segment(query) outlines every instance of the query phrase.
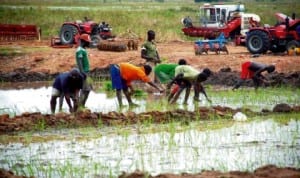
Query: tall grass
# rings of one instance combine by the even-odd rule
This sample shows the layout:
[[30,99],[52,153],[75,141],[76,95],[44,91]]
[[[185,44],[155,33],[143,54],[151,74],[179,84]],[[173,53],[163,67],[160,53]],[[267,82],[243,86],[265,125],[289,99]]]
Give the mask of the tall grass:
[[[197,17],[199,7],[202,3],[194,3],[194,1],[176,1],[163,3],[138,1],[139,2],[118,1],[103,3],[103,1],[39,1],[35,0],[29,1],[11,1],[5,0],[0,6],[0,22],[10,24],[34,24],[38,26],[42,29],[42,39],[48,39],[52,36],[58,35],[61,26],[66,20],[70,21],[81,20],[86,16],[97,22],[105,21],[113,27],[113,33],[116,35],[123,33],[130,29],[141,38],[146,38],[146,31],[153,28],[157,33],[157,41],[188,40],[191,38],[184,36],[181,30],[182,26],[181,19],[186,16]],[[259,14],[262,24],[268,24],[272,25],[276,23],[275,12],[281,12],[285,14],[290,15],[300,9],[300,4],[292,0],[287,2],[275,1],[260,2],[252,1],[241,1],[245,4],[246,12]],[[230,4],[236,4],[234,1]]]

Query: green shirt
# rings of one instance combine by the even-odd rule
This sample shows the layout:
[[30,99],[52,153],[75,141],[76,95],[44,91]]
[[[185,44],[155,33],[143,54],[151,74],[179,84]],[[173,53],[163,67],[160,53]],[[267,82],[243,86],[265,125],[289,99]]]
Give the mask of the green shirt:
[[81,72],[88,73],[89,71],[89,61],[88,57],[87,52],[85,49],[80,46],[79,46],[76,51],[76,62],[78,67],[80,71]]
[[200,72],[201,71],[199,71],[191,66],[187,65],[180,65],[176,67],[175,70],[175,76],[176,76],[181,73],[184,75],[183,78],[188,80],[191,81],[195,81],[197,77]]
[[142,50],[145,49],[146,51],[146,55],[151,58],[158,58],[157,53],[157,48],[155,43],[151,41],[146,41],[142,46]]
[[165,83],[170,81],[171,80],[175,77],[175,68],[179,65],[177,64],[160,64],[156,66],[155,65],[154,72],[156,76],[157,76],[161,83]]

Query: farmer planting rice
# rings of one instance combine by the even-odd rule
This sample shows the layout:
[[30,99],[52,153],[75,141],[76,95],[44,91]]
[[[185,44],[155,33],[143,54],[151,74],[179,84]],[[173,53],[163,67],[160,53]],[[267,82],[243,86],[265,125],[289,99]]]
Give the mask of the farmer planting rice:
[[[173,63],[169,63],[159,64],[155,67],[154,72],[158,79],[160,83],[165,84],[171,82],[175,77],[175,68],[179,65],[186,65],[187,63],[185,59],[180,59],[178,62],[178,64]],[[166,92],[167,96],[170,92],[170,89],[171,85],[168,85]],[[176,83],[175,89],[176,88],[177,88],[180,83]]]
[[207,68],[203,69],[200,73],[198,70],[191,66],[187,65],[180,65],[175,68],[175,75],[176,77],[168,84],[169,86],[175,83],[181,83],[180,88],[179,86],[178,91],[173,91],[170,95],[168,99],[168,101],[172,104],[176,102],[180,95],[182,91],[186,88],[186,93],[183,104],[187,104],[191,88],[192,84],[194,88],[194,98],[193,96],[194,101],[200,101],[199,96],[200,92],[203,93],[206,98],[209,102],[211,102],[206,93],[204,88],[201,83],[202,82],[206,81],[207,79],[211,74],[212,73],[210,69]]
[[269,82],[266,77],[265,77],[261,74],[266,71],[269,73],[271,73],[276,70],[274,65],[268,65],[256,62],[247,61],[243,63],[242,62],[241,69],[240,79],[233,88],[233,90],[237,89],[244,83],[246,79],[252,79],[254,84],[255,89],[256,89],[263,83],[269,83]]
[[[69,72],[62,73],[57,76],[54,81],[52,91],[50,103],[51,112],[54,114],[55,112],[56,104],[56,100],[58,97],[62,97],[64,96],[67,103],[69,107],[69,112],[76,112],[78,107],[79,92],[82,87],[84,79],[84,77],[80,74],[79,70],[75,68],[76,69],[73,69]],[[61,111],[62,104],[60,104],[60,108],[59,108]],[[73,102],[73,106],[72,104],[70,98]]]
[[[129,63],[122,63],[118,64],[114,64],[110,66],[110,72],[112,84],[113,89],[116,89],[116,93],[120,108],[121,107],[123,106],[121,90],[124,94],[129,104],[129,106],[139,106],[136,104],[132,102],[131,96],[134,92],[134,88],[132,86],[131,82],[135,80],[139,80],[149,84],[151,86],[155,88],[161,92],[161,94],[164,90],[159,88],[157,85],[152,82],[148,76],[151,72],[152,70],[151,66],[147,65],[144,65],[140,67]],[[130,91],[128,89],[129,87]]]

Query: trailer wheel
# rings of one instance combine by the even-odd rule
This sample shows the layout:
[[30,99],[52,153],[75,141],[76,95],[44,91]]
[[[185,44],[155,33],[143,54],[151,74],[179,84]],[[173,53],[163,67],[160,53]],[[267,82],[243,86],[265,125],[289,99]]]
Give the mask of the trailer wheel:
[[292,49],[294,49],[300,47],[300,43],[298,41],[294,40],[293,40],[289,42],[288,42],[286,46],[286,50],[288,51]]
[[266,32],[259,30],[255,30],[248,33],[246,40],[246,45],[249,52],[253,54],[257,54],[266,53],[270,48],[270,41],[268,36]]
[[102,39],[101,39],[100,35],[93,35],[91,36],[91,40],[90,47],[92,48],[96,48],[98,44],[99,44]]
[[78,32],[76,28],[74,26],[70,25],[63,25],[61,29],[60,34],[61,43],[64,44],[73,44],[75,39],[75,34],[79,33]]

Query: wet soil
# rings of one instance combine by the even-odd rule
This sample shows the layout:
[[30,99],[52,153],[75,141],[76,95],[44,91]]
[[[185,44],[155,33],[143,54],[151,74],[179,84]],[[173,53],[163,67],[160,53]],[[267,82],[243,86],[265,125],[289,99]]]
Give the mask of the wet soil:
[[[275,64],[276,68],[276,72],[267,76],[272,80],[271,86],[275,86],[284,84],[299,87],[300,85],[300,56],[289,56],[284,53],[280,54],[266,54],[255,57],[248,53],[246,47],[228,45],[229,54],[222,53],[218,55],[212,52],[198,56],[194,55],[193,42],[172,41],[174,42],[158,43],[158,47],[160,55],[165,62],[177,63],[178,59],[185,58],[189,64],[197,68],[202,68],[207,67],[214,71],[214,75],[205,83],[210,84],[216,84],[232,86],[237,80],[239,76],[241,62],[242,63],[247,60],[251,60],[264,63]],[[152,118],[154,123],[160,123],[169,122],[171,118],[175,120],[179,120],[186,125],[190,121],[196,119],[196,112],[200,112],[201,119],[205,120],[211,117],[220,116],[224,118],[232,118],[232,115],[241,110],[216,106],[211,108],[201,108],[193,112],[181,110],[162,112],[155,111],[137,114],[133,112],[122,113],[116,112],[111,112],[106,114],[100,113],[93,113],[88,110],[81,111],[75,114],[59,113],[53,115],[37,113],[23,113],[22,115],[11,118],[5,114],[0,116],[0,134],[12,134],[16,132],[33,130],[38,129],[37,125],[43,125],[44,128],[54,128],[58,126],[72,127],[93,126],[98,126],[100,117],[103,124],[109,125],[134,124]],[[39,42],[0,42],[0,47],[13,49],[13,54],[0,54],[0,80],[6,82],[47,81],[51,80],[60,72],[68,71],[75,66],[75,47],[71,48],[54,48],[50,47],[50,40],[46,40]],[[285,177],[296,178],[300,177],[300,170],[293,168],[281,168],[271,165],[267,165],[250,172],[231,171],[226,173],[215,171],[204,171],[198,174],[187,174],[183,173],[179,175],[171,174],[162,174],[153,177],[166,178],[189,178],[193,177],[206,178],[228,177],[239,178],[245,177],[258,178],[274,178]],[[91,71],[92,77],[97,79],[109,77],[107,68],[110,64],[122,62],[130,62],[137,65],[144,63],[139,50],[120,52],[100,51],[97,49],[88,49],[91,67]],[[248,115],[255,114],[255,115],[266,114],[277,112],[300,112],[300,106],[295,106],[291,107],[284,105],[289,109],[280,110],[284,106],[277,106],[278,110],[270,111],[266,110],[256,113],[249,110],[245,111]],[[140,178],[145,177],[148,173],[137,171],[133,173],[124,173],[120,178]],[[0,169],[0,177],[22,177],[16,176],[11,172]],[[247,85],[252,86],[251,81]]]
[[[124,174],[118,176],[118,178],[146,178],[144,177],[153,178],[299,178],[300,176],[300,169],[292,168],[291,167],[281,168],[274,165],[266,165],[259,168],[258,168],[252,172],[232,171],[224,173],[219,171],[212,171],[204,170],[200,173],[194,174],[184,173],[178,174],[174,174],[170,173],[160,174],[156,176],[152,176],[147,173],[139,171],[135,171],[135,172],[129,174],[127,173],[122,173]],[[23,176],[13,175],[15,174],[11,171],[5,170],[0,168],[0,177],[7,178],[29,178],[29,177]]]

